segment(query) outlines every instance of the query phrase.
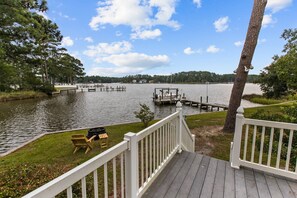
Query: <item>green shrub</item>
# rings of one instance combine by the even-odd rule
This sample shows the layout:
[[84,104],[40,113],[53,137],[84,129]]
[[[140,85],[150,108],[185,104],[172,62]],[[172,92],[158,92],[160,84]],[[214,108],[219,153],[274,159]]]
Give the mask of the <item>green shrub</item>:
[[150,121],[152,121],[154,118],[154,114],[146,104],[140,104],[140,108],[141,107],[139,112],[135,111],[134,113],[136,118],[139,118],[143,123],[145,128],[146,127],[147,127]]

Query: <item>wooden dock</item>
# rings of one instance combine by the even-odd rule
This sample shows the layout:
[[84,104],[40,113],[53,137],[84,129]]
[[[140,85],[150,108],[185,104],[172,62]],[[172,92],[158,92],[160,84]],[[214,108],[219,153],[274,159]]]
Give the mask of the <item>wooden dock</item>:
[[142,197],[145,198],[170,198],[174,197],[179,198],[246,198],[250,197],[259,198],[297,198],[297,184],[296,180],[286,178],[248,168],[241,168],[238,170],[231,167],[229,162],[194,153],[184,151],[180,154],[176,154],[174,157],[145,193]]
[[122,92],[126,91],[126,87],[124,86],[110,87],[112,86],[98,87],[88,86],[86,87],[85,85],[84,87],[80,87],[81,92],[87,91],[90,92],[97,92],[95,91],[104,92],[114,92],[112,91]]
[[220,109],[227,110],[228,108],[228,106],[223,104],[211,103],[204,102],[200,101],[201,102],[197,101],[194,101],[185,99],[180,101],[185,105],[186,105],[199,108],[202,109],[210,110],[213,111],[213,109],[217,109],[218,112]]
[[153,96],[153,100],[156,105],[171,105],[175,104],[179,101],[183,99],[186,99],[184,93],[183,95],[179,94],[179,89],[177,88],[155,88],[154,91]]

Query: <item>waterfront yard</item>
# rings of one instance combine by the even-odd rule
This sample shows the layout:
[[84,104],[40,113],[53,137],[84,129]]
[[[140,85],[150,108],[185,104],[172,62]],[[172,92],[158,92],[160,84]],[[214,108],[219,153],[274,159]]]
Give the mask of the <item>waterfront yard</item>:
[[[99,143],[95,141],[93,145],[95,147],[88,154],[84,154],[83,148],[73,155],[73,146],[70,140],[73,134],[86,134],[87,130],[76,131],[47,135],[35,141],[7,156],[0,158],[0,197],[19,197],[29,192],[78,165],[93,157],[104,150],[99,147]],[[229,151],[230,143],[233,138],[233,134],[229,133],[223,133],[220,129],[222,128],[226,114],[226,112],[217,112],[188,116],[186,118],[189,127],[196,136],[196,151],[219,159],[225,160],[229,160]],[[109,137],[109,148],[123,140],[124,134],[128,132],[140,132],[143,128],[142,123],[127,124],[111,126],[106,127]],[[249,116],[258,109],[269,109],[270,112],[278,112],[282,106],[278,105],[247,109],[246,110],[245,116]]]

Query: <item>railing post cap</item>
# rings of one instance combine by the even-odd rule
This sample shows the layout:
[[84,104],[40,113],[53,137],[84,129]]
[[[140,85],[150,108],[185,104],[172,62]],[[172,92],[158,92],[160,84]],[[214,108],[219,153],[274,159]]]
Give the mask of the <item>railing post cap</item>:
[[239,108],[238,106],[237,113],[239,114],[243,114],[244,113],[244,109],[241,105]]
[[176,105],[177,108],[182,108],[182,104],[179,100]]
[[124,139],[129,139],[134,136],[136,136],[136,134],[132,132],[129,132],[124,135]]

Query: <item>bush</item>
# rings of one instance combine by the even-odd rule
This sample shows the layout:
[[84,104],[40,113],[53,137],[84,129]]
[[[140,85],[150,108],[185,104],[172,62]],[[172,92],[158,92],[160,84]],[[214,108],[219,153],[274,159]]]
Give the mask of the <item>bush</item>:
[[264,120],[274,121],[283,122],[287,122],[286,116],[284,114],[280,113],[272,113],[268,111],[263,110],[265,109],[261,109],[259,110],[258,110],[254,113],[251,115],[251,118],[255,119]]
[[283,111],[284,113],[287,121],[288,119],[288,122],[297,123],[297,103],[292,104],[291,106],[287,106],[282,109],[282,113]]
[[40,86],[38,86],[34,88],[36,92],[37,91],[44,92],[44,93],[49,94],[51,94],[54,90],[55,92],[54,86],[52,84],[46,83]]
[[140,108],[141,107],[139,112],[135,111],[134,113],[136,118],[139,118],[143,123],[145,128],[146,127],[147,127],[150,121],[152,121],[154,118],[154,114],[146,104],[140,104]]

